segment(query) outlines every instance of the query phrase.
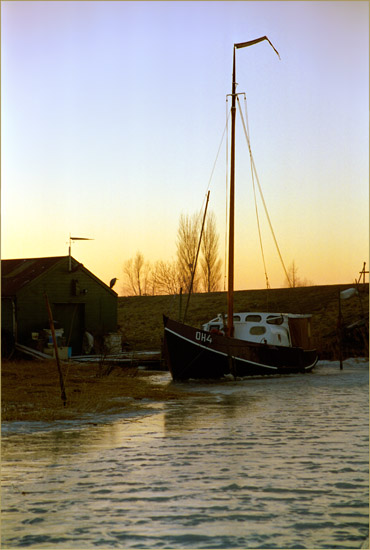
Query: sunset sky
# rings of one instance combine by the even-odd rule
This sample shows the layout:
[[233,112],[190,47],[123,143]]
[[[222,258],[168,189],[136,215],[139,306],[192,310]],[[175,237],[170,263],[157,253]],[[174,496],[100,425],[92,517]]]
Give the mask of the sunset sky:
[[[113,277],[120,278],[115,290],[121,292],[124,262],[140,251],[149,262],[175,259],[177,229],[180,215],[201,211],[210,181],[210,210],[216,214],[220,239],[220,257],[224,259],[226,180],[226,139],[222,144],[211,182],[211,176],[226,121],[226,95],[231,93],[233,44],[267,35],[280,54],[281,61],[266,41],[236,52],[238,92],[246,92],[253,155],[269,213],[285,264],[295,262],[300,278],[317,285],[353,282],[369,254],[369,6],[367,1],[280,2],[226,1],[165,2],[87,1],[1,2],[1,85],[2,189],[1,254],[3,259],[67,255],[69,235],[95,239],[72,243],[72,255],[106,283]],[[236,232],[236,289],[264,288],[265,282],[258,237],[248,154],[240,122],[237,116]],[[283,286],[285,278],[261,208],[260,212],[268,274],[272,288]]]

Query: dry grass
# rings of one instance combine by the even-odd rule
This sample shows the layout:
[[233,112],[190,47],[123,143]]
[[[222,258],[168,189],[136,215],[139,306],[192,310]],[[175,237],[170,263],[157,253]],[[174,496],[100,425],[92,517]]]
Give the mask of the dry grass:
[[156,385],[149,377],[150,373],[132,368],[115,367],[108,375],[102,375],[97,365],[89,365],[73,363],[63,365],[67,402],[65,407],[63,405],[56,363],[52,361],[42,362],[34,360],[7,361],[2,361],[2,385],[1,389],[2,405],[2,420],[26,420],[30,421],[41,420],[46,421],[78,418],[87,413],[120,412],[139,408],[142,399],[150,399],[156,401],[163,401],[177,398],[184,393],[166,386]]

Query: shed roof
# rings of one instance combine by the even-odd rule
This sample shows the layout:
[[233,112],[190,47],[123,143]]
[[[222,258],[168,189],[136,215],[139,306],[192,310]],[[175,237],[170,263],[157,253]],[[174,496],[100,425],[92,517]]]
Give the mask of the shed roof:
[[[68,256],[59,256],[57,257],[34,258],[24,259],[17,259],[1,260],[1,292],[2,296],[14,296],[17,292],[43,274],[60,262],[68,259]],[[117,294],[112,290],[106,284],[84,267],[83,265],[73,258],[71,258],[74,267],[78,266],[83,268],[86,272],[113,294]]]

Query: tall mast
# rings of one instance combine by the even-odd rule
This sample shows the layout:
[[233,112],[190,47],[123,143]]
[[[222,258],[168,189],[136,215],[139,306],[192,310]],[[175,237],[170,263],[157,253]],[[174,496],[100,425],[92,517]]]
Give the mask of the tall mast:
[[233,55],[232,93],[231,122],[231,138],[230,171],[230,187],[229,220],[229,247],[228,270],[228,309],[227,332],[227,336],[233,336],[234,329],[233,322],[233,313],[234,309],[233,305],[234,281],[234,242],[235,208],[235,129],[236,107],[236,88],[237,84],[236,80],[235,57],[235,50],[241,48],[250,46],[263,41],[267,40],[280,59],[279,54],[268,38],[264,36],[247,42],[234,44]]
[[230,181],[229,223],[229,239],[228,262],[228,308],[227,333],[229,337],[233,336],[233,313],[234,273],[234,250],[235,200],[235,129],[236,107],[236,85],[237,87],[235,71],[235,46],[234,44],[233,55],[232,93],[231,122],[231,148]]

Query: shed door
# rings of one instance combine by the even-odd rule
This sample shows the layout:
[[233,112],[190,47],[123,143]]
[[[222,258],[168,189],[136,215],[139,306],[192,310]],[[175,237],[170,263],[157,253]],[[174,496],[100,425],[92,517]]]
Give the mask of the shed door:
[[58,327],[64,329],[64,337],[66,338],[67,346],[72,347],[72,355],[77,355],[82,353],[82,343],[85,330],[85,304],[57,303],[52,306],[53,312],[53,317],[54,321],[58,322]]

